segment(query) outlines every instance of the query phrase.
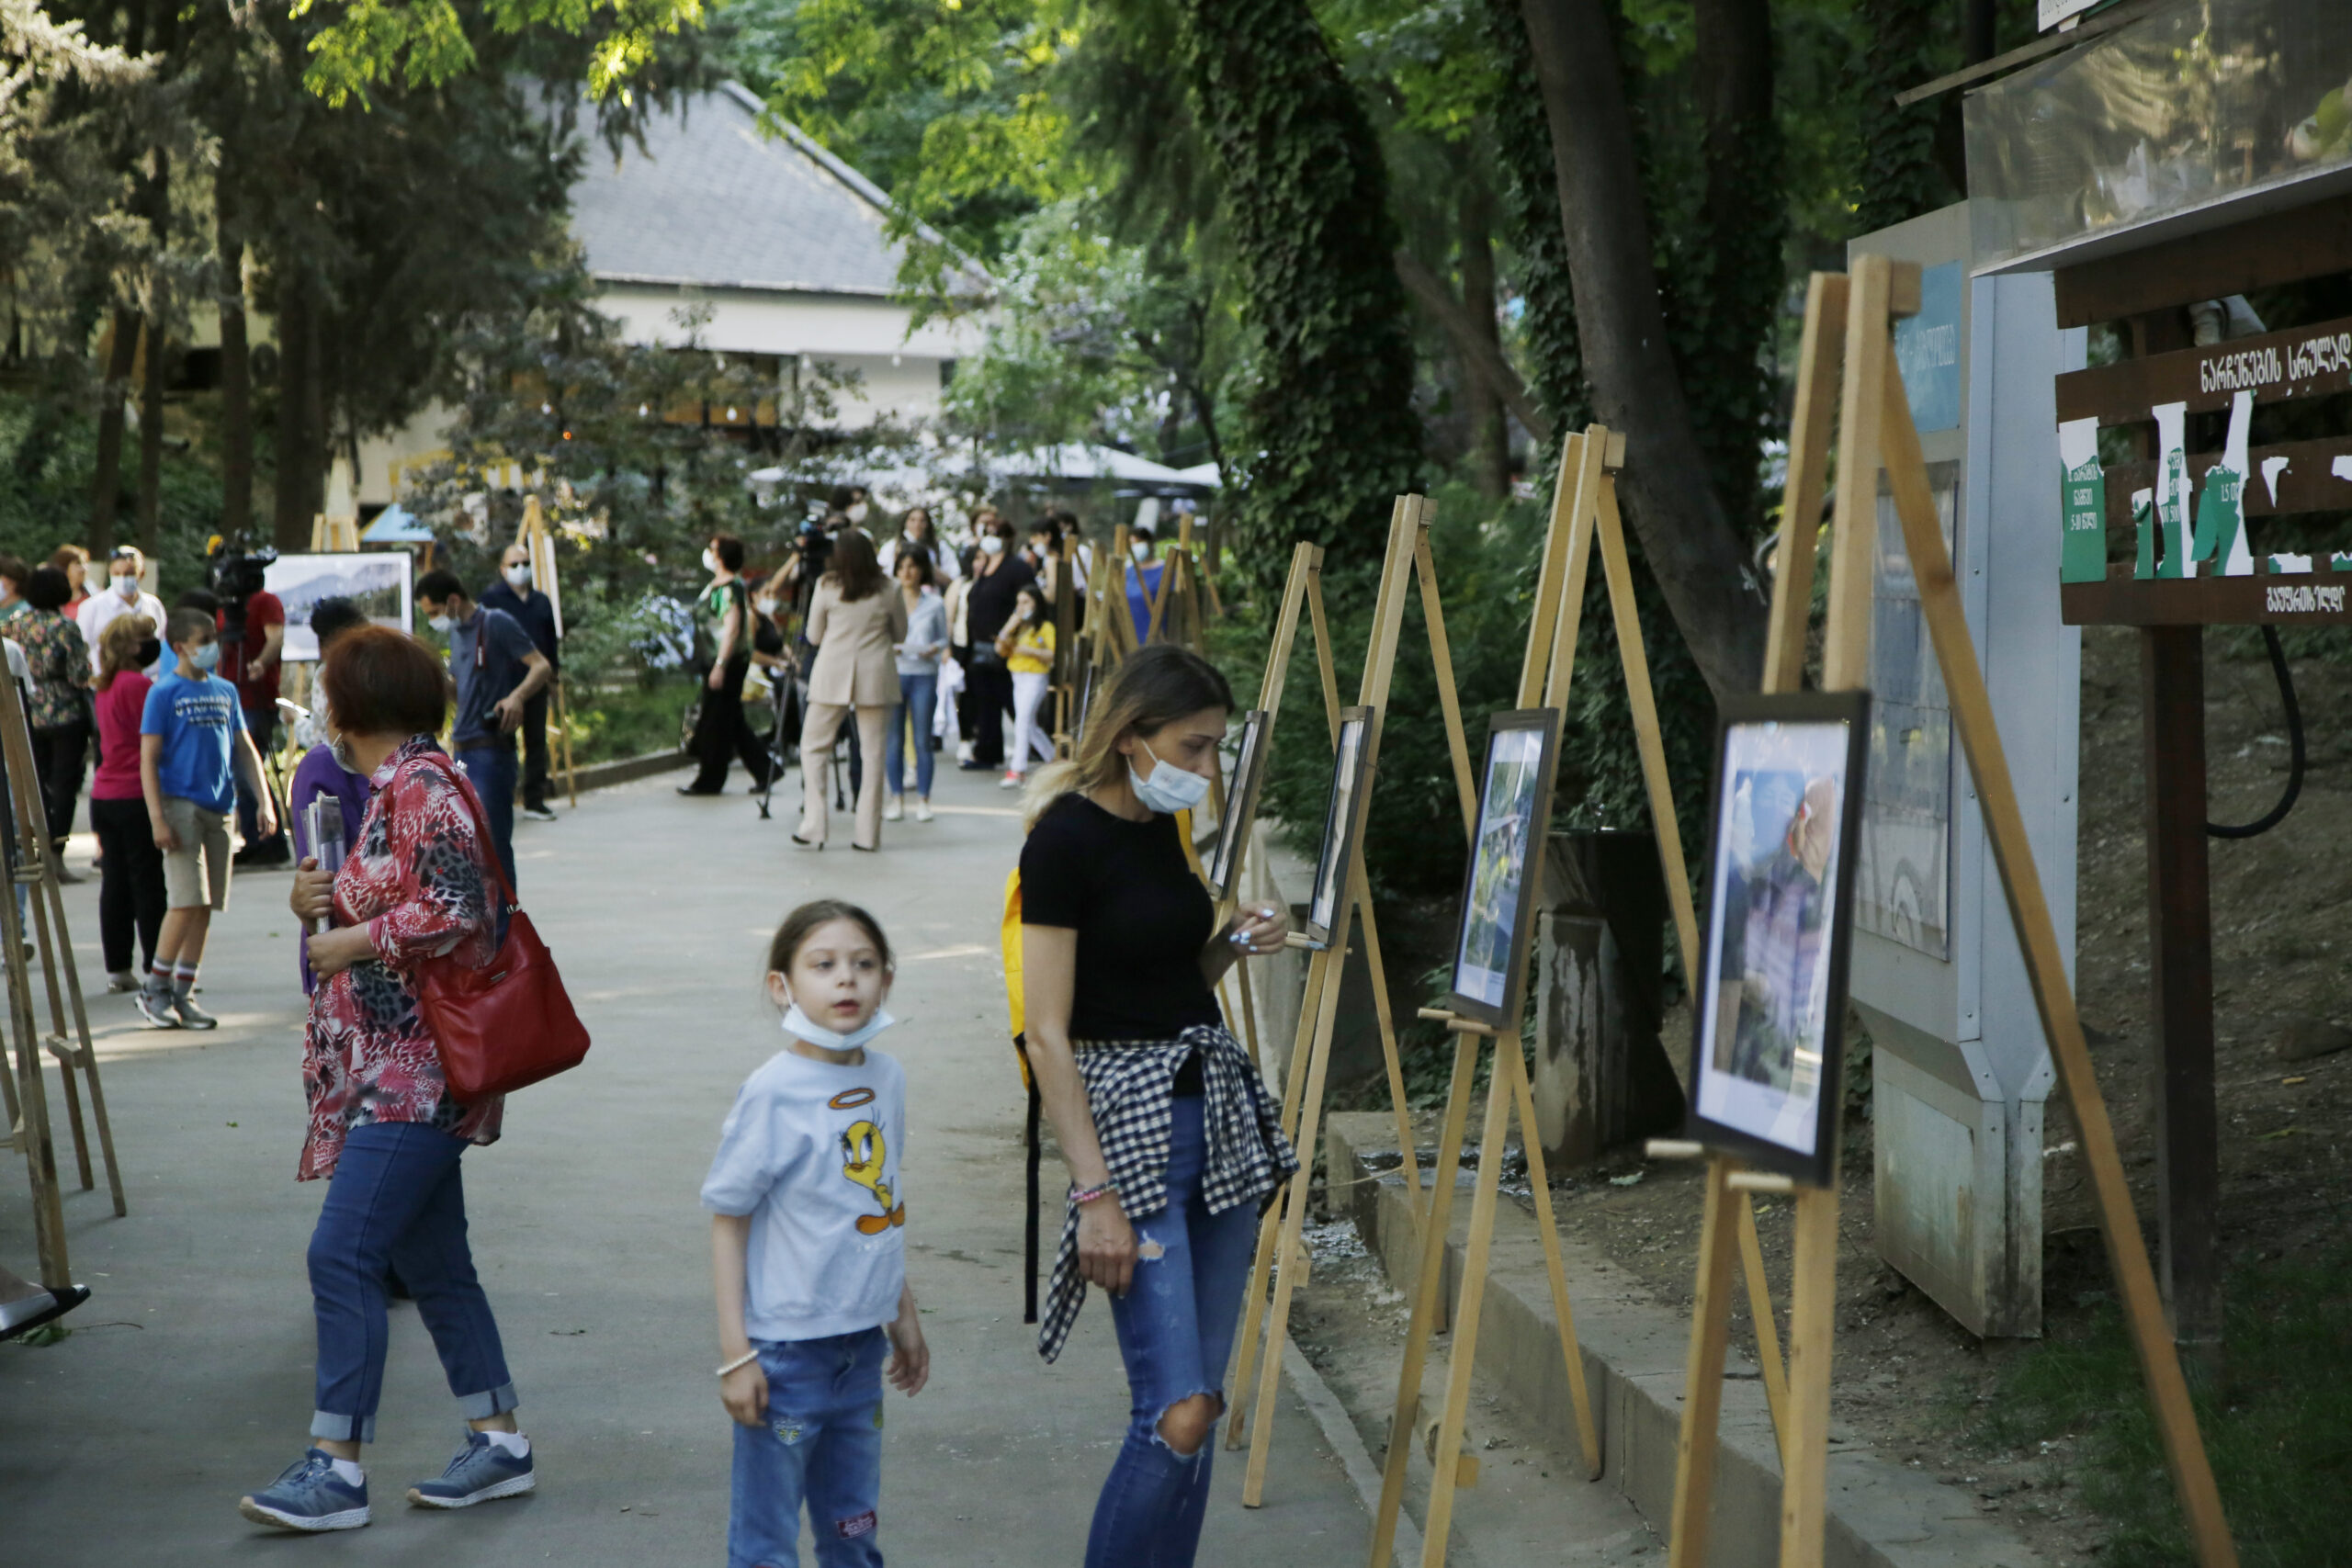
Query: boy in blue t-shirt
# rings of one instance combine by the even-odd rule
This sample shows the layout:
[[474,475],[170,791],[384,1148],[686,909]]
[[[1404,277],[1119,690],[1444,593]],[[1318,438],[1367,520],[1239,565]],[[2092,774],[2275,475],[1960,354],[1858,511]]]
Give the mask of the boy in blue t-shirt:
[[141,775],[153,837],[164,858],[167,908],[153,951],[153,968],[134,1000],[148,1027],[212,1029],[219,1021],[194,1005],[191,994],[208,933],[210,912],[227,908],[230,872],[227,817],[236,801],[235,775],[242,773],[256,800],[259,834],[266,840],[276,832],[277,812],[232,683],[212,674],[219,656],[213,617],[204,610],[178,609],[169,615],[164,634],[177,662],[148,693],[141,721]]

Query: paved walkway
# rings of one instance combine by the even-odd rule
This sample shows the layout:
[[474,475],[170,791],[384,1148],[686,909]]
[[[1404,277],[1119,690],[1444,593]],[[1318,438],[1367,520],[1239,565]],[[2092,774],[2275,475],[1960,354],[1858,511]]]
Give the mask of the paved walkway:
[[[585,1068],[515,1097],[502,1144],[469,1156],[473,1241],[544,1466],[537,1496],[449,1517],[411,1511],[401,1495],[452,1452],[459,1427],[414,1309],[398,1305],[378,1445],[368,1453],[378,1522],[334,1542],[288,1541],[245,1524],[233,1503],[300,1451],[311,1404],[312,1329],[302,1256],[322,1189],[291,1180],[302,1127],[297,990],[284,874],[241,874],[207,958],[203,1000],[224,1022],[213,1035],[141,1032],[123,998],[91,999],[131,1212],[114,1220],[100,1190],[67,1200],[74,1272],[97,1292],[56,1347],[0,1346],[0,1561],[44,1565],[285,1562],[306,1551],[354,1562],[646,1565],[723,1562],[729,1429],[717,1401],[707,1225],[694,1197],[733,1089],[778,1043],[760,987],[765,942],[785,908],[820,892],[854,897],[876,910],[900,953],[890,1048],[911,1077],[910,1269],[934,1352],[932,1388],[891,1405],[881,1542],[900,1565],[1077,1564],[1097,1489],[1125,1422],[1125,1393],[1106,1310],[1093,1300],[1058,1365],[1044,1367],[1020,1318],[1021,1091],[1008,1044],[993,942],[1002,878],[1016,852],[1018,819],[990,776],[943,773],[936,823],[890,825],[884,853],[817,853],[793,851],[788,817],[760,823],[747,797],[681,801],[670,776],[589,795],[557,825],[518,824],[522,890],[598,1043]],[[1285,1400],[1267,1508],[1238,1507],[1239,1456],[1223,1456],[1201,1561],[1254,1565],[1358,1560],[1366,1521],[1339,1463],[1295,1397]],[[0,1170],[0,1259],[28,1269],[33,1250],[20,1166]],[[100,983],[93,885],[67,889],[82,973]]]

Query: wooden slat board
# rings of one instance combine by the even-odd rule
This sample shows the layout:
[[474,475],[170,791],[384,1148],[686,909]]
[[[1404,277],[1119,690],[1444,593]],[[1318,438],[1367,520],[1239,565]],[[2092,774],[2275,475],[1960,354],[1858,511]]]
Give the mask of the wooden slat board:
[[[2337,475],[2333,468],[2338,458],[2352,459],[2352,437],[2336,437],[2251,448],[2247,455],[2247,480],[2241,490],[2242,515],[2248,517],[2291,514],[2323,511],[2352,511],[2352,479]],[[2107,526],[2111,529],[2132,526],[2132,499],[2134,492],[2154,488],[2157,468],[2152,461],[2112,465],[2104,468]],[[2193,492],[2200,488],[2206,473],[2222,460],[2222,452],[2187,453],[2188,479]],[[2264,477],[2265,463],[2284,458],[2286,467],[2277,469],[2275,499],[2270,481]]]
[[2063,624],[2153,626],[2271,624],[2287,626],[2352,624],[2352,572],[2316,571],[2304,575],[2198,578],[2193,580],[2134,580],[2128,565],[2117,565],[2105,582],[2060,584]]
[[2058,326],[2066,329],[2151,311],[2176,309],[2187,301],[2218,299],[2352,268],[2352,197],[2342,197],[2147,247],[2138,251],[2056,269],[2053,276]]
[[2148,422],[2155,404],[2185,402],[2190,412],[2226,410],[2237,390],[2252,390],[2257,405],[2352,390],[2352,318],[2098,366],[2054,378],[2059,423],[2096,416],[2104,426]]

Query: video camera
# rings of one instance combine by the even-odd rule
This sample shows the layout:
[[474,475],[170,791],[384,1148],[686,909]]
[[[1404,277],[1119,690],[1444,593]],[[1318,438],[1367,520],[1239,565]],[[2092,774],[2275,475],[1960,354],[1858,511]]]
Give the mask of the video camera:
[[254,551],[232,547],[217,535],[208,547],[207,588],[220,604],[221,618],[220,637],[225,668],[220,671],[232,681],[242,677],[242,655],[246,631],[247,606],[252,597],[265,589],[267,568],[278,558],[277,550],[267,546]]

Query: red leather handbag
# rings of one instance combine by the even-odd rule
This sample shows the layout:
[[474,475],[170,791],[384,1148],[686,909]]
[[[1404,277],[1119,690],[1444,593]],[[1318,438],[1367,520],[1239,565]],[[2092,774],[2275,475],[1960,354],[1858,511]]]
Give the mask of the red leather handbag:
[[446,956],[419,965],[415,977],[421,1012],[435,1042],[450,1095],[463,1104],[519,1089],[579,1066],[590,1048],[590,1038],[569,998],[555,962],[523,909],[496,854],[484,809],[469,782],[459,771],[435,759],[433,763],[451,777],[470,807],[504,902],[508,924],[503,941],[491,960],[478,968]]

